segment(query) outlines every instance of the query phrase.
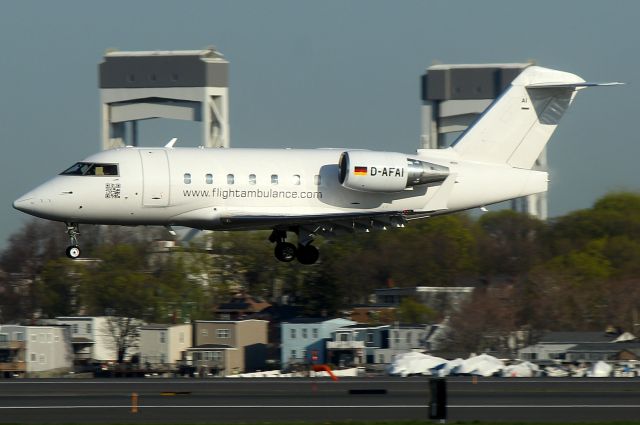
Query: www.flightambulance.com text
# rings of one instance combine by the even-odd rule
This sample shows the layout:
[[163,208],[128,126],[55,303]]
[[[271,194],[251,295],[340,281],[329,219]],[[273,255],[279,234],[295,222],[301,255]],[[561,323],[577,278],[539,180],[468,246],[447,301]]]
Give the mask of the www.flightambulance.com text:
[[265,190],[261,189],[250,190],[230,189],[225,189],[215,188],[210,190],[183,190],[183,197],[189,197],[212,198],[230,199],[231,198],[270,198],[293,199],[322,199],[322,192],[316,191],[295,191],[277,190],[269,189]]

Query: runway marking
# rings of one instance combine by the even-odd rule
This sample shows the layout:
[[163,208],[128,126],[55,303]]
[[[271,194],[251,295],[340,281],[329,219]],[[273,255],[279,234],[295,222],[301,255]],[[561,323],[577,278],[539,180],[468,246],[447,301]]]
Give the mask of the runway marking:
[[[302,384],[311,383],[331,385],[345,385],[349,383],[366,383],[385,384],[410,383],[428,383],[430,376],[420,377],[421,378],[391,379],[367,379],[360,378],[352,379],[345,377],[343,382],[337,383],[320,378],[316,379],[302,378],[237,378],[190,380],[167,380],[160,378],[155,379],[127,380],[127,384],[163,385],[168,384],[201,384],[205,385],[216,384],[245,384],[249,382],[253,384],[290,384],[297,383]],[[624,383],[639,383],[640,379],[628,378],[605,379],[601,378],[547,378],[543,379],[533,378],[507,378],[499,379],[478,377],[478,383],[520,384],[527,383],[563,384]],[[41,385],[45,384],[66,385],[118,385],[124,382],[116,380],[79,380],[67,379],[55,381],[10,381],[0,382],[0,385]],[[471,377],[453,377],[446,380],[453,384],[463,384],[472,383]]]
[[[178,409],[190,408],[217,409],[223,408],[228,409],[271,409],[282,408],[293,409],[297,408],[301,409],[318,408],[364,408],[368,409],[375,408],[382,408],[386,409],[393,408],[422,408],[426,409],[430,405],[138,405],[139,409],[161,409],[165,408]],[[640,408],[640,405],[626,405],[622,404],[602,405],[575,404],[569,405],[486,405],[449,405],[448,408],[469,408],[480,409],[493,408],[503,408],[507,409],[512,408],[560,408],[564,409],[585,408]],[[61,410],[66,409],[96,409],[115,408],[130,409],[131,405],[89,405],[71,406],[73,405],[59,406],[0,406],[0,410],[21,410],[38,409],[42,410],[51,409]]]
[[[225,408],[229,409],[252,408],[260,409],[271,408],[336,408],[414,408],[427,408],[429,405],[139,405],[138,409],[155,408],[192,408]],[[90,409],[113,408],[124,408],[129,409],[131,405],[106,405],[102,406],[98,405],[85,405],[80,406],[0,406],[0,410],[21,409],[21,410],[36,409]]]
[[640,408],[640,405],[581,405],[575,404],[577,405],[449,405],[448,408]]

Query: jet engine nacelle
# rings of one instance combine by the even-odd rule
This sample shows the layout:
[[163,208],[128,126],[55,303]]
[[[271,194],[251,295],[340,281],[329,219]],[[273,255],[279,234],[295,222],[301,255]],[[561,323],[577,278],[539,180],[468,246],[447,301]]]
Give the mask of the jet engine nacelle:
[[398,192],[414,186],[444,181],[449,173],[449,168],[408,157],[406,154],[391,152],[353,151],[342,152],[339,162],[339,181],[344,187],[354,190],[368,192]]

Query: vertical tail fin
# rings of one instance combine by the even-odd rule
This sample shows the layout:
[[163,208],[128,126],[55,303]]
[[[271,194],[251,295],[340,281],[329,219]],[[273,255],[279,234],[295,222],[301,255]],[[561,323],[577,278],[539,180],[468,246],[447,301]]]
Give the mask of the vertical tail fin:
[[456,142],[453,147],[463,158],[475,161],[506,164],[518,168],[530,169],[552,135],[559,121],[572,102],[578,90],[587,86],[619,84],[615,83],[602,84],[588,83],[576,75],[570,73],[534,66],[526,69],[512,82],[510,86]]

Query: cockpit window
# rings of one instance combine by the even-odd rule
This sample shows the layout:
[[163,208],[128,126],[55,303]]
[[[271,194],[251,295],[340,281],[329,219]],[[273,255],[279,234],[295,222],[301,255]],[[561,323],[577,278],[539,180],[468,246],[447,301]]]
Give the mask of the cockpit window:
[[114,164],[92,163],[78,162],[60,174],[65,175],[80,175],[85,176],[89,175],[94,176],[118,176],[118,165]]

